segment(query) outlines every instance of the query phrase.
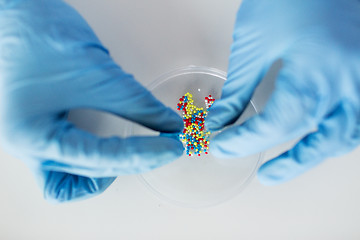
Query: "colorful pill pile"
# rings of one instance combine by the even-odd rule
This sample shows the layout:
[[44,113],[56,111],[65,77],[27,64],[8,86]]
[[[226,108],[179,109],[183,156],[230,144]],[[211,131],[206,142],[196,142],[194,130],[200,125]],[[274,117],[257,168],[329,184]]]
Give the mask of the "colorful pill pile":
[[183,132],[180,136],[180,140],[185,144],[185,151],[188,156],[198,155],[199,157],[203,152],[208,155],[209,143],[209,138],[210,132],[205,129],[204,124],[206,116],[207,116],[208,110],[214,102],[215,100],[210,94],[205,100],[206,110],[199,108],[194,105],[193,96],[188,92],[179,99],[179,103],[177,105],[177,109],[183,112],[183,116],[184,126]]

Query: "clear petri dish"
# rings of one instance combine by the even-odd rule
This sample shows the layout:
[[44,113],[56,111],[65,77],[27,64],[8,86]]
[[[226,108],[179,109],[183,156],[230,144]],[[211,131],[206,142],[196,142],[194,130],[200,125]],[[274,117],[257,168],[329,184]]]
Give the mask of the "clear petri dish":
[[[177,160],[169,164],[138,176],[140,180],[151,191],[161,199],[179,206],[197,208],[214,206],[232,198],[242,191],[254,176],[257,169],[262,160],[263,153],[256,154],[245,158],[231,159],[221,159],[217,158],[211,154],[196,156],[189,156],[185,154]],[[189,66],[176,69],[161,76],[148,86],[148,89],[161,101],[166,105],[182,116],[182,112],[177,110],[177,104],[179,100],[186,92],[190,92],[193,96],[194,102],[196,106],[205,108],[204,98],[211,94],[215,99],[219,99],[221,95],[221,90],[226,78],[226,73],[220,70],[208,67]],[[137,124],[131,123],[128,128],[128,135],[159,135],[159,133],[144,127]],[[247,108],[235,124],[239,124],[258,112],[253,101],[251,101]]]

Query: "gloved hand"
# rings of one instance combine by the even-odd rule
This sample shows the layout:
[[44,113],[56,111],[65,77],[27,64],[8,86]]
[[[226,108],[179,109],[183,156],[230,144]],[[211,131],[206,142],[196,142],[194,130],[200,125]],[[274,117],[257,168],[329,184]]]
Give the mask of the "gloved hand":
[[304,136],[291,150],[262,165],[258,173],[259,181],[269,185],[284,182],[297,176],[329,157],[341,155],[355,148],[360,142],[360,0],[277,0],[273,1],[261,0],[244,0],[238,13],[234,33],[234,38],[228,72],[228,78],[223,88],[221,100],[216,101],[210,110],[206,124],[209,129],[217,130],[235,122],[241,114],[264,75],[275,60],[282,59],[283,65],[277,78],[275,89],[263,112],[240,125],[229,127],[214,138],[209,149],[218,157],[241,157],[259,152],[284,142]]
[[59,202],[90,197],[98,194],[105,190],[118,175],[141,173],[171,162],[182,154],[183,148],[180,141],[167,137],[133,137],[125,139],[118,137],[100,138],[77,128],[66,119],[69,110],[79,108],[90,108],[109,112],[161,132],[178,132],[182,130],[183,124],[181,118],[174,112],[163,105],[156,99],[130,75],[126,74],[111,58],[108,51],[100,42],[83,18],[72,8],[61,0],[34,0],[6,1],[0,0],[0,135],[2,147],[25,161],[37,177],[47,199]]

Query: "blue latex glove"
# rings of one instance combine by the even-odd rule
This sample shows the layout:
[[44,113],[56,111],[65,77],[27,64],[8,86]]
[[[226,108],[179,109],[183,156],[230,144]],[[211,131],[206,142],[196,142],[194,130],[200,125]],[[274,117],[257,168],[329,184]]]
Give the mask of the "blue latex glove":
[[135,137],[124,139],[118,137],[100,138],[77,128],[67,121],[68,110],[79,108],[90,108],[109,112],[161,132],[180,132],[183,126],[181,118],[174,112],[163,105],[156,99],[130,75],[126,74],[112,59],[107,51],[82,17],[72,8],[62,1],[55,0],[0,1],[0,128],[1,144],[3,148],[25,161],[37,177],[47,199],[59,202],[90,197],[98,194],[105,190],[118,175],[142,173],[171,162],[182,154],[183,148],[180,141],[167,137]]
[[213,139],[210,148],[215,155],[221,157],[241,157],[259,152],[292,139],[304,136],[291,150],[266,163],[259,169],[258,176],[261,182],[269,185],[284,182],[297,176],[329,157],[341,155],[355,148],[360,142],[360,0],[277,0],[273,1],[263,0],[244,0],[237,15],[227,80],[223,88],[221,100],[216,101],[210,111],[206,124],[212,130],[220,129],[235,122],[241,114],[257,86],[273,62],[282,58],[283,66],[277,78],[275,90],[263,111],[239,126],[231,126]]

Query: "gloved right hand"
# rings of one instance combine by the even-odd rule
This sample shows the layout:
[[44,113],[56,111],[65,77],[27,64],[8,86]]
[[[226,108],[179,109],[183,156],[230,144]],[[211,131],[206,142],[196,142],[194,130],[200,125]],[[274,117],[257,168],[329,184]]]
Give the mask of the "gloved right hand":
[[118,137],[100,138],[77,128],[66,119],[69,110],[79,108],[89,108],[109,112],[160,132],[174,133],[182,131],[183,123],[179,116],[156,99],[130,75],[126,74],[112,59],[108,52],[82,17],[71,7],[61,0],[30,0],[6,1],[0,0],[0,133],[1,145],[6,150],[25,161],[35,175],[47,199],[58,202],[69,201],[91,197],[104,191],[114,180],[116,176],[127,174],[137,174],[154,169],[170,162],[182,155],[183,147],[180,141],[167,137],[133,137],[125,139]]
[[262,113],[249,119],[245,123],[226,129],[212,140],[210,148],[213,154],[222,157],[241,157],[260,152],[276,145],[305,136],[289,151],[266,163],[259,169],[258,176],[262,183],[269,185],[276,184],[289,180],[301,174],[329,157],[345,154],[359,145],[360,141],[360,0],[244,0],[238,13],[234,33],[234,40],[229,65],[228,78],[222,90],[222,96],[211,108],[205,124],[211,130],[220,129],[235,122],[246,107],[256,87],[275,60],[282,59],[283,66],[277,78],[275,90]]

